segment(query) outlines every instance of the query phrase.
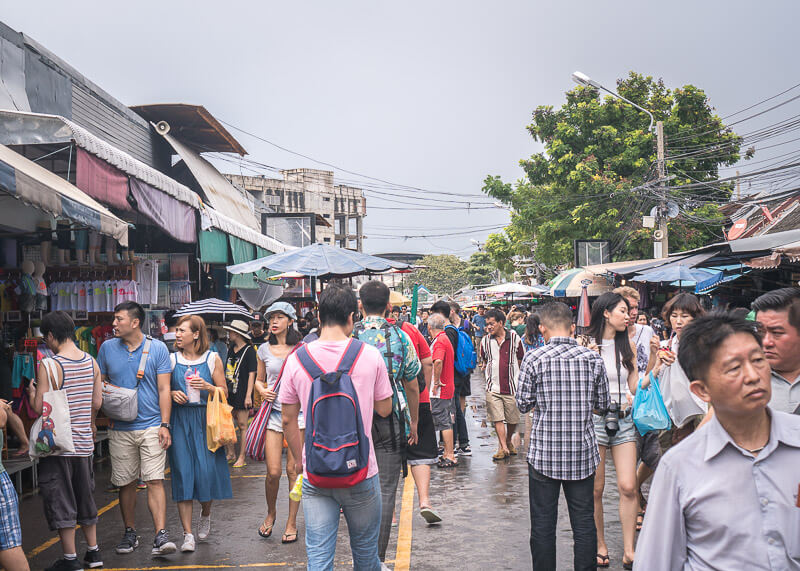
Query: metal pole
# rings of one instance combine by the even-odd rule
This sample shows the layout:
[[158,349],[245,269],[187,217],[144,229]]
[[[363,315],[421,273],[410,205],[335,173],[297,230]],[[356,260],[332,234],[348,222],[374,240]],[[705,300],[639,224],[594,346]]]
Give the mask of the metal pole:
[[656,124],[657,150],[657,160],[660,194],[659,221],[659,229],[661,233],[660,246],[660,252],[654,251],[654,257],[668,258],[669,246],[667,209],[667,204],[665,182],[666,176],[665,153],[663,122],[659,120]]

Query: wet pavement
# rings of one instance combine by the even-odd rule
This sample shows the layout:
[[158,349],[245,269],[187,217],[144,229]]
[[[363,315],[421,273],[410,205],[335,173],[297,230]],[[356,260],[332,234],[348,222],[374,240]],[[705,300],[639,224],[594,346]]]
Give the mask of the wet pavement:
[[[432,468],[431,497],[434,508],[444,521],[440,525],[428,526],[418,514],[418,506],[411,479],[407,487],[401,478],[397,496],[397,517],[399,525],[393,528],[387,555],[387,566],[396,569],[443,570],[455,568],[471,570],[502,569],[530,569],[527,465],[523,454],[495,464],[491,457],[496,449],[496,439],[492,430],[485,426],[482,374],[476,373],[472,378],[474,396],[469,397],[467,419],[473,456],[460,458],[458,467],[447,470]],[[139,491],[136,517],[141,546],[130,555],[118,555],[113,551],[123,532],[116,493],[106,491],[111,469],[106,458],[96,464],[96,500],[100,512],[98,535],[106,570],[173,569],[305,569],[304,527],[302,509],[298,517],[299,541],[293,544],[280,544],[288,507],[288,487],[284,484],[279,496],[278,517],[272,538],[262,539],[256,533],[265,515],[264,482],[265,466],[250,462],[244,469],[232,470],[234,499],[216,503],[212,509],[212,533],[207,542],[198,542],[196,552],[155,559],[150,556],[153,526],[146,504],[146,491]],[[60,556],[60,547],[53,533],[47,530],[40,495],[28,494],[20,500],[24,550],[30,555],[31,569],[43,569]],[[613,464],[608,463],[605,514],[612,569],[621,569],[621,538]],[[566,506],[562,496],[559,509],[558,536],[559,569],[572,569],[572,541]],[[345,521],[342,517],[336,555],[336,569],[352,569]],[[176,507],[168,493],[167,519],[172,539],[180,546],[182,535]],[[79,531],[78,556],[82,558],[86,545]],[[199,504],[195,504],[195,526],[199,516]]]

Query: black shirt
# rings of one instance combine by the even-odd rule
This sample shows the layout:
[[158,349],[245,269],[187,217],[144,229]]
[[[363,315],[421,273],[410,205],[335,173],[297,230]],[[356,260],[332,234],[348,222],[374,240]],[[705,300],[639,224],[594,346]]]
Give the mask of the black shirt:
[[[249,373],[257,373],[257,355],[256,350],[252,345],[246,344],[239,351],[235,351],[232,347],[229,351],[226,367],[226,380],[228,384],[230,404],[235,408],[243,408],[244,400],[246,396]],[[234,379],[234,372],[237,372]],[[236,368],[238,363],[238,372]]]

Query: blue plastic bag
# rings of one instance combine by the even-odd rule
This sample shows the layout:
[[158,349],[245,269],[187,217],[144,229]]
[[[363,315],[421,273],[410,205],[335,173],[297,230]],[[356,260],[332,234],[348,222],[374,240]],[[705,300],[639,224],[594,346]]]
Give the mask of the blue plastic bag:
[[650,373],[650,385],[645,389],[641,388],[642,378],[639,381],[633,405],[633,421],[640,434],[644,435],[649,432],[655,430],[667,430],[671,428],[672,424],[663,400],[657,379]]

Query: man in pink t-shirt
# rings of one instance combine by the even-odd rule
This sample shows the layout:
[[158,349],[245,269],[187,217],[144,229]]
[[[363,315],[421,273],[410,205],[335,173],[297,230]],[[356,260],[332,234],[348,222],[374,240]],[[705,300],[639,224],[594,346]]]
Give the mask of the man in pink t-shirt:
[[[347,521],[354,566],[357,569],[381,569],[378,554],[378,539],[381,511],[381,499],[377,463],[370,430],[365,433],[370,442],[370,450],[367,479],[349,488],[318,488],[303,480],[303,507],[306,526],[306,549],[309,569],[328,569],[333,567],[340,507]],[[355,295],[348,287],[330,284],[319,297],[320,334],[318,340],[307,344],[308,352],[324,371],[335,371],[350,341],[357,302]],[[351,372],[351,378],[357,394],[364,426],[372,427],[373,413],[386,418],[392,411],[392,391],[385,363],[377,349],[365,344]],[[294,354],[288,357],[283,371],[278,399],[282,405],[282,418],[285,438],[295,458],[302,458],[302,466],[296,466],[305,473],[305,453],[297,420],[300,410],[308,418],[306,407],[312,381]]]

